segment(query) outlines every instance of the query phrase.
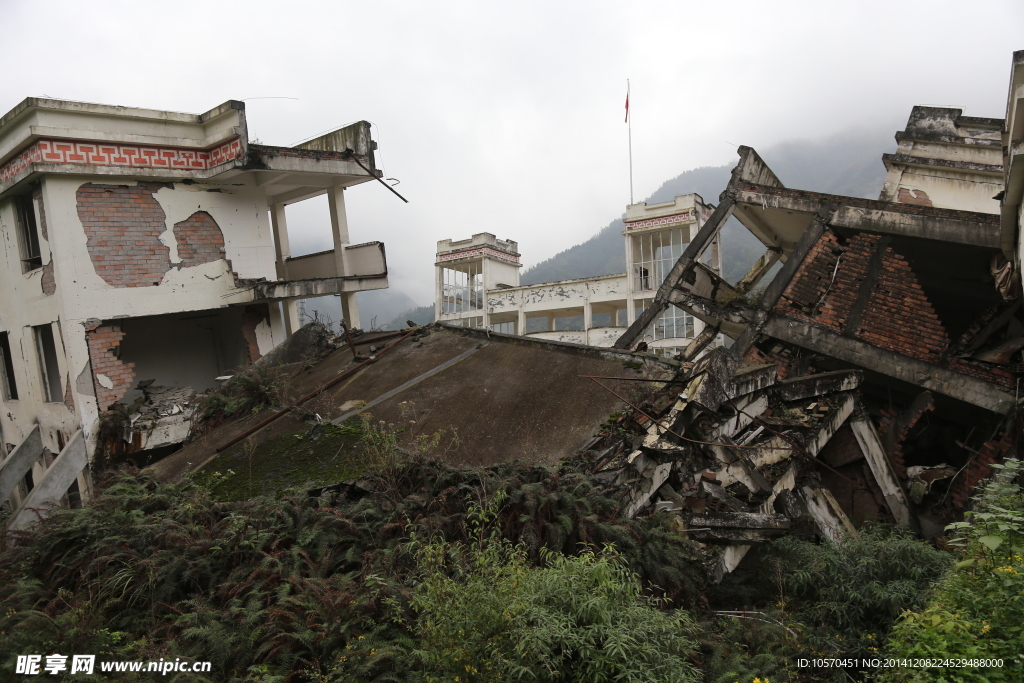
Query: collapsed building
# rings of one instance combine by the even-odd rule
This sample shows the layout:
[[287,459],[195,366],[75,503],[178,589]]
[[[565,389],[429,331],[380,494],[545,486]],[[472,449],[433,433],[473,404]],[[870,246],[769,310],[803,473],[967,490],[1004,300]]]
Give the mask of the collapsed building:
[[[687,245],[698,233],[715,208],[694,193],[651,205],[642,202],[628,206],[623,219],[626,273],[605,275],[529,285],[520,285],[518,244],[512,240],[500,240],[490,233],[480,233],[461,241],[443,240],[438,242],[435,269],[435,320],[502,333],[609,348],[652,302],[654,295]],[[666,308],[646,326],[640,340],[653,352],[670,357],[677,355],[705,328],[701,321],[680,308]],[[722,270],[721,254],[716,236],[698,266],[720,277]]]
[[[187,434],[194,395],[216,388],[218,377],[261,356],[298,328],[297,299],[337,294],[349,326],[359,326],[356,292],[387,287],[387,269],[383,243],[350,244],[344,190],[379,177],[368,122],[352,124],[293,147],[276,147],[249,141],[244,104],[233,100],[200,115],[29,97],[0,119],[0,228],[4,245],[0,276],[0,501],[6,501],[13,526],[22,526],[35,517],[29,512],[56,502],[78,506],[91,488],[90,464],[102,447],[97,441],[103,419],[120,411],[128,453],[151,451],[181,443]],[[324,194],[328,196],[333,249],[292,258],[286,220],[287,205]]]
[[[693,539],[719,544],[716,577],[734,569],[753,543],[766,541],[807,522],[822,536],[835,538],[867,521],[890,522],[933,538],[968,505],[971,493],[1001,458],[1018,456],[1020,428],[1016,415],[1024,366],[1024,319],[1020,279],[1021,155],[1024,150],[1024,51],[1014,55],[1007,119],[966,117],[958,108],[914,107],[905,130],[896,134],[897,152],[883,157],[888,173],[878,201],[787,188],[751,147],[739,147],[739,161],[715,210],[672,269],[649,306],[614,345],[632,349],[653,319],[676,306],[728,337],[727,347],[697,356],[713,335],[696,340],[682,360],[697,361],[655,400],[635,407],[631,419],[636,435],[606,443],[594,469],[622,490],[629,513],[661,509],[676,513]],[[737,284],[730,284],[698,263],[731,215],[763,243],[766,251]]]

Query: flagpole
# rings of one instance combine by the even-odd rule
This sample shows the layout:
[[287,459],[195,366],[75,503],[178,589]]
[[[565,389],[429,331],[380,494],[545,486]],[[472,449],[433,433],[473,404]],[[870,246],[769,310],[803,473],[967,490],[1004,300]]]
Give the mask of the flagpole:
[[629,115],[629,111],[628,107],[629,103],[630,88],[629,79],[627,79],[627,116],[626,116],[628,128],[629,152],[629,164],[630,186],[630,204],[634,204],[633,193],[633,173],[632,156],[631,133],[631,121]]

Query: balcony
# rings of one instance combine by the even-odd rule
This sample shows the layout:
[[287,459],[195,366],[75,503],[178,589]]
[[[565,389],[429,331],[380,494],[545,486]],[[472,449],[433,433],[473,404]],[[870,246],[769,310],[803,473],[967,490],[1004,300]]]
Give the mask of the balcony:
[[345,245],[340,260],[335,249],[287,259],[278,265],[280,280],[276,282],[266,282],[255,285],[255,300],[274,300],[339,294],[385,288],[388,286],[385,248],[383,242],[376,241],[355,245]]

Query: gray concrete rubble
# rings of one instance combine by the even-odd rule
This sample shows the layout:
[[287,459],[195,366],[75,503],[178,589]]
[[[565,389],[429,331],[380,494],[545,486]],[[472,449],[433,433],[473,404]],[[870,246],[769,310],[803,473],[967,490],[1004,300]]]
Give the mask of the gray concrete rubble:
[[[837,371],[779,381],[775,364],[745,365],[726,348],[716,348],[691,366],[683,365],[672,382],[648,384],[649,397],[619,419],[622,426],[602,443],[595,475],[620,494],[627,515],[665,514],[675,517],[675,526],[717,558],[713,576],[718,579],[735,568],[752,545],[767,542],[790,533],[839,541],[844,534],[857,534],[854,523],[824,479],[843,482],[846,478],[829,462],[864,461],[871,478],[866,487],[876,492],[888,520],[909,529],[918,529],[917,514],[903,483],[894,471],[874,424],[864,411],[859,392],[865,374],[858,370]],[[934,481],[951,475],[944,468],[915,468],[914,482]],[[832,443],[840,432],[842,444]]]

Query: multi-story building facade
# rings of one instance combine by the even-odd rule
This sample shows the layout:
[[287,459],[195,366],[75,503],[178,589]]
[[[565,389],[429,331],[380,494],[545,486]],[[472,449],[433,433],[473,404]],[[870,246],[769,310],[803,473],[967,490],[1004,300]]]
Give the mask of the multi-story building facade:
[[[480,233],[463,241],[439,240],[436,259],[435,319],[495,331],[609,348],[652,300],[657,289],[713,209],[698,195],[692,193],[658,205],[636,204],[627,207],[624,234],[627,273],[520,286],[518,243],[496,239],[491,233]],[[643,338],[650,349],[663,354],[676,355],[703,330],[702,322],[678,309],[669,309],[651,325]],[[716,240],[704,267],[720,275],[721,254]]]
[[[289,149],[249,142],[243,102],[230,101],[201,115],[29,98],[0,118],[0,388],[0,500],[6,502],[12,527],[30,524],[38,510],[57,501],[74,504],[90,492],[90,464],[101,447],[96,438],[104,415],[122,412],[127,452],[146,452],[180,442],[187,434],[194,395],[217,387],[217,378],[260,357],[297,328],[296,301],[309,296],[339,295],[349,324],[359,326],[355,292],[388,286],[383,244],[350,244],[345,207],[345,188],[378,178],[368,122],[357,123]],[[296,258],[290,256],[286,216],[287,205],[326,193],[329,200],[334,249]]]

